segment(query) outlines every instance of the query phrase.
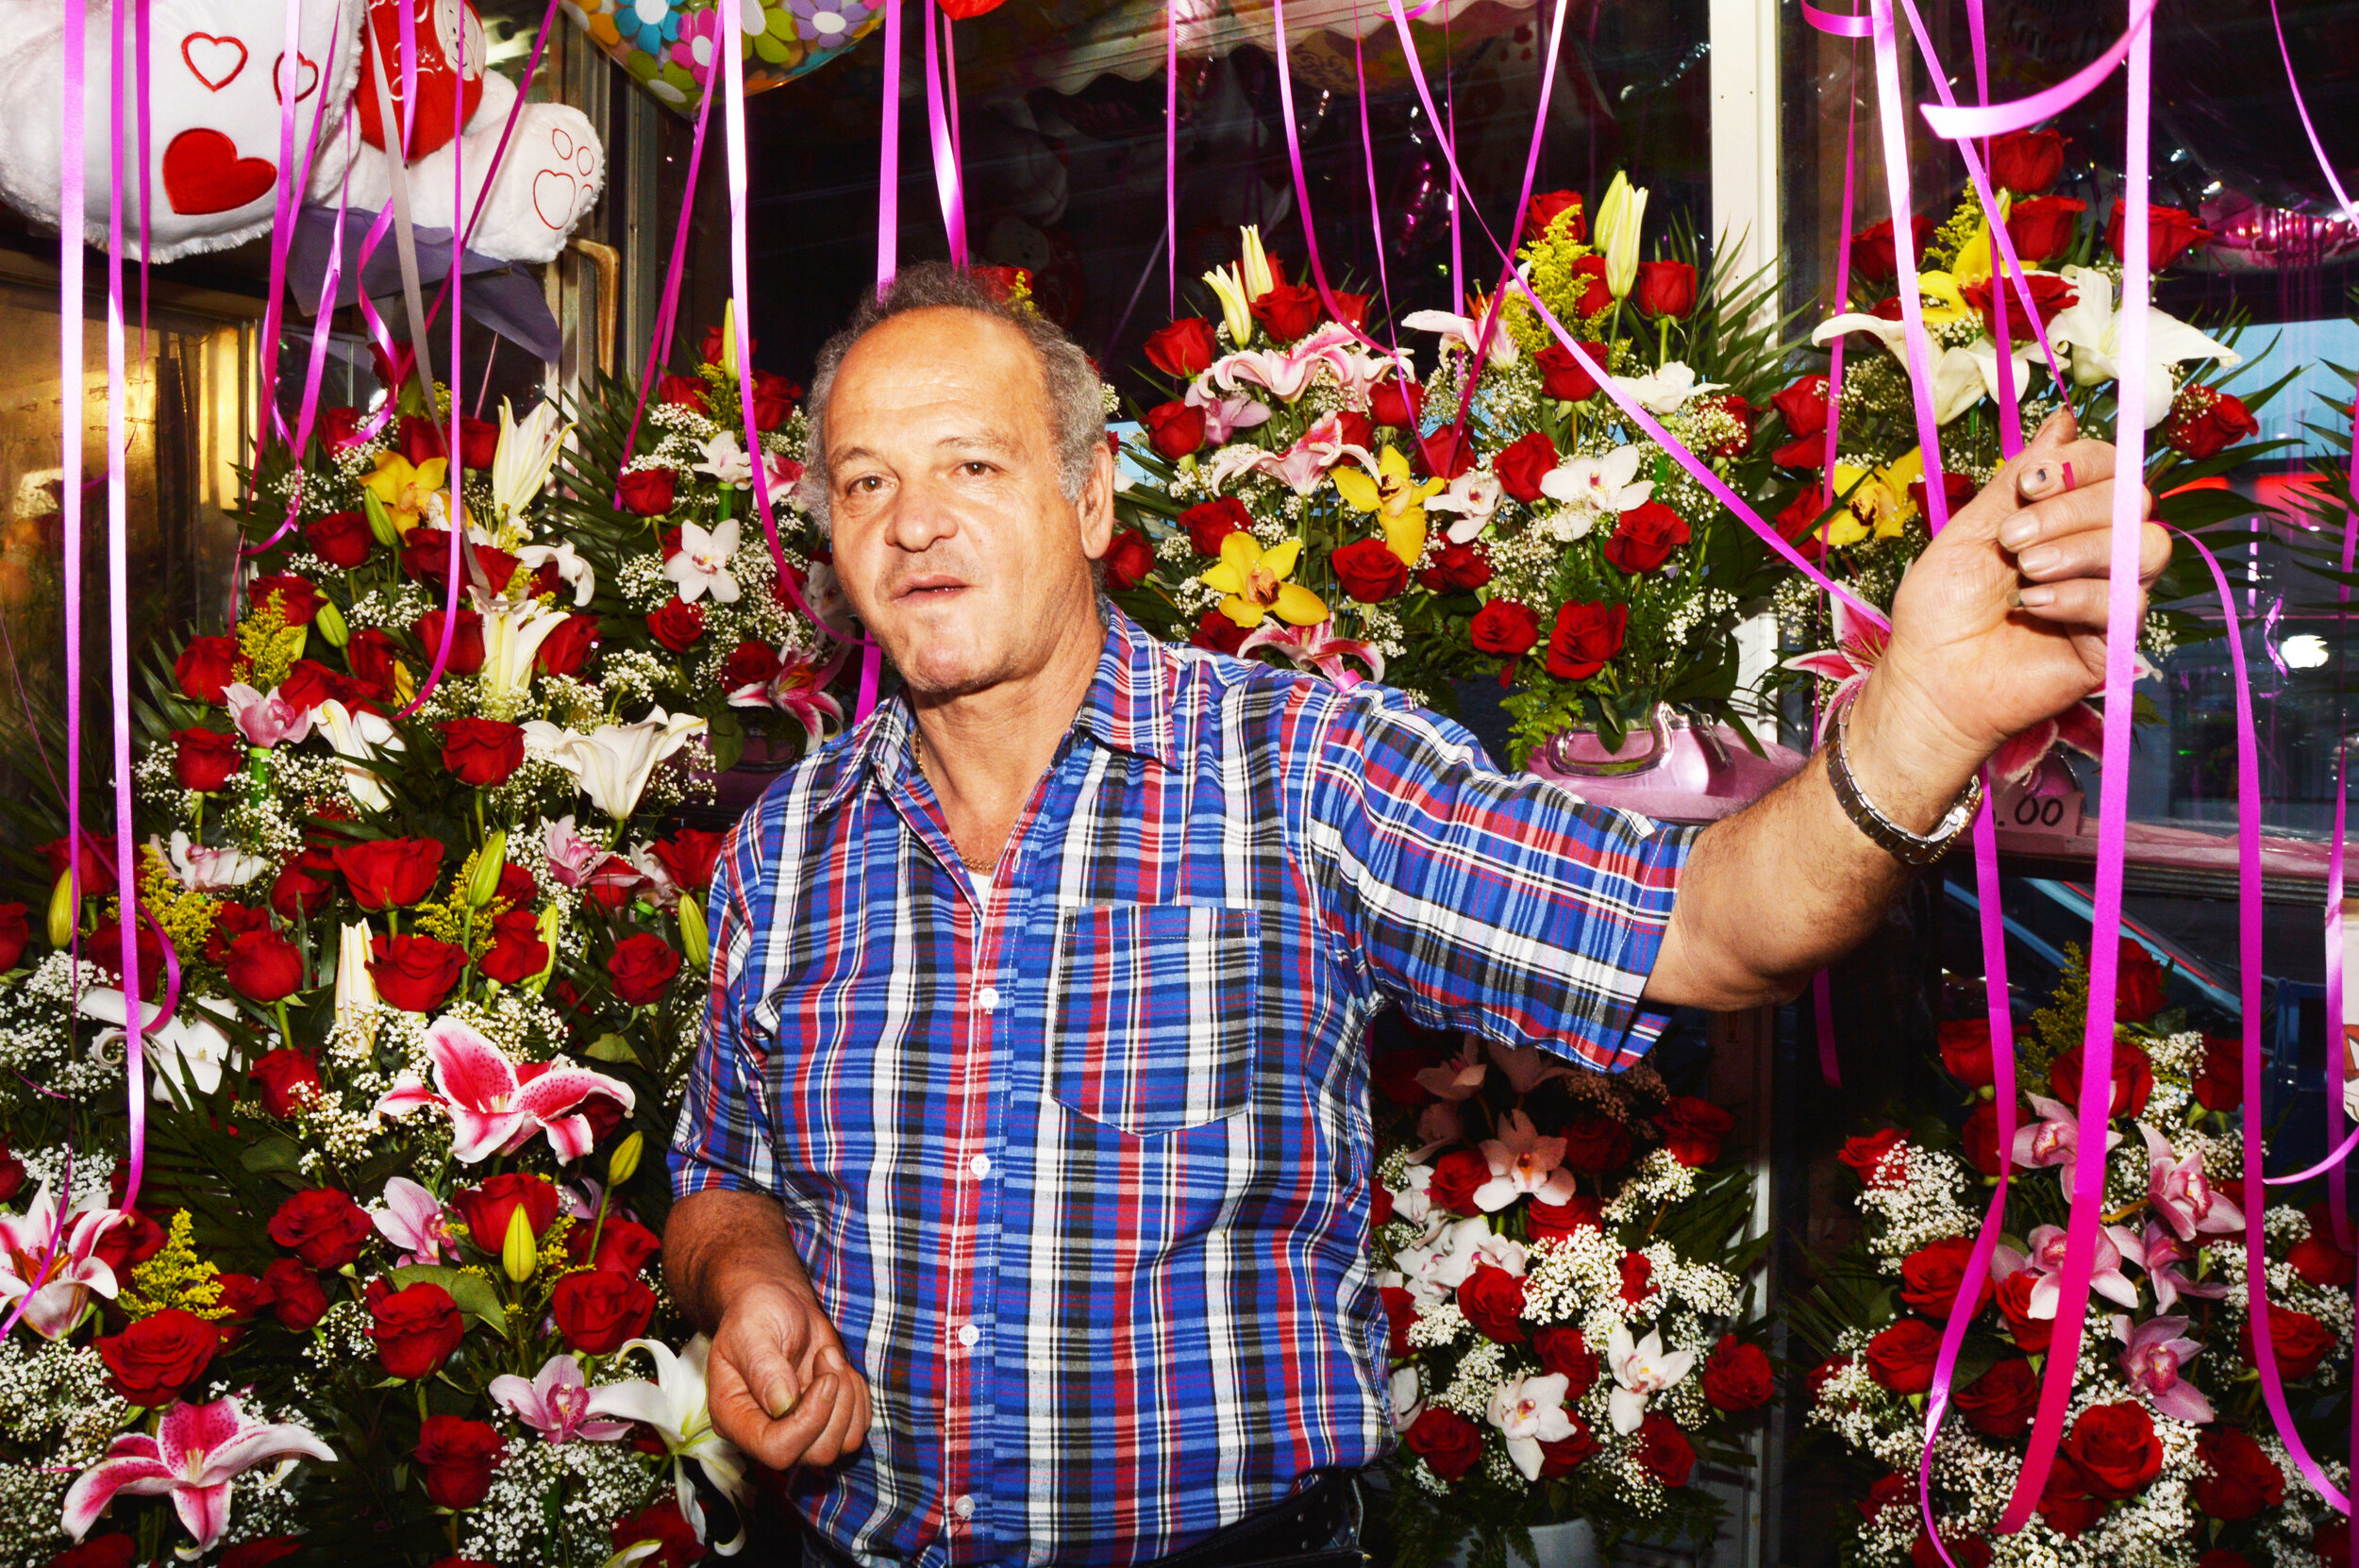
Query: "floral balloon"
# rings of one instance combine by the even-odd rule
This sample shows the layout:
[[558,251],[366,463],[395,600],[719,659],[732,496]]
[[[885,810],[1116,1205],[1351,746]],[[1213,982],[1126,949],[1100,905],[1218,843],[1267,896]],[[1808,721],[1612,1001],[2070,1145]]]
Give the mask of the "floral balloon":
[[[656,97],[685,114],[694,114],[714,76],[719,43],[731,31],[720,6],[729,0],[565,0],[565,12]],[[745,83],[748,94],[780,85],[830,60],[875,29],[882,20],[882,4],[863,4],[862,0],[733,0],[743,8]]]

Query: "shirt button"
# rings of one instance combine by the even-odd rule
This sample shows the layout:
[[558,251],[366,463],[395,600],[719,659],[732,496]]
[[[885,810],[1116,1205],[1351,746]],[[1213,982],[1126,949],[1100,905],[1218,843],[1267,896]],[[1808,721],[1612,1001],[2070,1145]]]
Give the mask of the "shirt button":
[[962,1494],[953,1502],[952,1510],[961,1520],[971,1519],[974,1513],[976,1506],[973,1497],[968,1494]]
[[992,1168],[992,1161],[986,1154],[977,1154],[971,1161],[969,1168],[974,1178],[979,1180],[987,1177]]
[[978,1326],[971,1322],[959,1327],[957,1338],[962,1346],[971,1348],[979,1341],[980,1331]]
[[979,1007],[985,1011],[995,1010],[998,1007],[1000,998],[996,987],[986,985],[978,993],[977,1000]]

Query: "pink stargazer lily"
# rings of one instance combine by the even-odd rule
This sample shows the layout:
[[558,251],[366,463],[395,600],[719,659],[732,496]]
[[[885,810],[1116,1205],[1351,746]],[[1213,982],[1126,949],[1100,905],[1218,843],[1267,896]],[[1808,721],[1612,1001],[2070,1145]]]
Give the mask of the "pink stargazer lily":
[[434,1264],[445,1255],[458,1259],[457,1241],[449,1226],[446,1211],[427,1189],[407,1177],[395,1176],[388,1179],[383,1192],[383,1208],[370,1214],[376,1230],[390,1243],[404,1251],[404,1264]]
[[105,1458],[75,1478],[65,1497],[61,1526],[79,1542],[117,1494],[169,1495],[182,1523],[195,1540],[197,1556],[212,1550],[227,1527],[232,1478],[264,1461],[300,1455],[332,1462],[336,1454],[313,1433],[299,1425],[260,1423],[247,1418],[234,1396],[203,1405],[173,1404],[163,1414],[154,1435],[135,1431],[117,1436]]
[[[2030,1237],[2031,1251],[2028,1257],[2005,1245],[1995,1247],[1991,1262],[1992,1279],[2002,1282],[2028,1267],[2040,1276],[2033,1286],[2026,1309],[2031,1318],[2054,1319],[2061,1301],[2060,1275],[2063,1268],[2066,1233],[2063,1227],[2051,1225],[2035,1227]],[[2125,1248],[2133,1254],[2140,1249],[2136,1237],[2121,1226],[2104,1226],[2098,1234],[2090,1285],[2093,1292],[2121,1306],[2133,1309],[2139,1305],[2137,1288],[2121,1270]]]
[[492,1398],[554,1444],[578,1438],[594,1442],[611,1442],[629,1433],[629,1423],[596,1416],[590,1412],[591,1392],[577,1359],[569,1353],[551,1357],[529,1382],[512,1373],[495,1377],[486,1387]]
[[765,707],[785,712],[803,726],[809,745],[815,748],[826,737],[830,721],[840,726],[845,717],[841,707],[824,689],[843,662],[847,648],[823,663],[796,650],[781,649],[779,673],[770,680],[731,688],[727,698],[731,707]]
[[1376,459],[1363,448],[1346,440],[1339,416],[1330,413],[1313,424],[1304,435],[1280,454],[1241,444],[1223,447],[1203,466],[1204,480],[1215,492],[1245,473],[1263,473],[1281,480],[1299,495],[1311,494],[1327,474],[1347,457],[1352,457],[1373,472],[1378,467]]
[[560,883],[570,888],[581,888],[588,883],[594,871],[608,858],[609,852],[604,846],[581,837],[576,831],[574,815],[568,814],[546,825],[546,853],[552,876]]
[[[2015,1165],[2033,1168],[2055,1166],[2065,1200],[2071,1201],[2074,1180],[2074,1166],[2078,1152],[2078,1122],[2072,1109],[2052,1099],[2027,1093],[2026,1097],[2041,1120],[2017,1127],[2013,1152]],[[2123,1135],[2109,1126],[2105,1140],[2108,1151],[2120,1143]]]
[[2245,1221],[2239,1207],[2210,1187],[2200,1152],[2180,1159],[2161,1134],[2144,1123],[2139,1124],[2150,1160],[2149,1200],[2153,1212],[2183,1242],[2193,1242],[2199,1234],[2221,1234],[2242,1230]]
[[92,1292],[111,1299],[119,1285],[111,1267],[94,1253],[98,1243],[120,1217],[114,1209],[80,1207],[62,1212],[50,1187],[45,1183],[23,1215],[0,1214],[0,1322],[23,1305],[22,1320],[43,1339],[59,1340],[81,1321]]
[[1302,669],[1314,671],[1346,691],[1360,683],[1364,677],[1344,663],[1346,657],[1360,659],[1371,672],[1369,678],[1381,682],[1386,668],[1381,652],[1368,642],[1334,637],[1331,618],[1308,627],[1287,625],[1271,618],[1243,641],[1238,650],[1241,657],[1262,647],[1275,648]]
[[1486,1213],[1498,1211],[1527,1193],[1543,1203],[1562,1205],[1577,1191],[1572,1173],[1562,1168],[1565,1139],[1541,1135],[1529,1116],[1519,1109],[1509,1112],[1497,1124],[1498,1137],[1481,1142],[1481,1148],[1492,1176],[1471,1194],[1478,1208]]
[[2155,1294],[2158,1310],[2170,1311],[2180,1295],[2207,1299],[2222,1299],[2228,1294],[2228,1286],[2221,1281],[2199,1282],[2175,1265],[2194,1260],[2197,1249],[2179,1239],[2170,1229],[2150,1213],[2146,1221],[2142,1263]]
[[457,1019],[445,1017],[427,1027],[425,1043],[433,1065],[433,1089],[407,1074],[376,1104],[376,1114],[401,1116],[422,1106],[440,1106],[450,1117],[454,1130],[453,1158],[466,1164],[520,1149],[537,1130],[544,1133],[561,1162],[587,1155],[594,1142],[591,1124],[577,1109],[593,1094],[606,1093],[629,1110],[635,1102],[630,1086],[605,1075],[569,1064],[529,1064],[522,1073],[495,1044]]
[[2157,1413],[2188,1423],[2208,1423],[2214,1419],[2215,1410],[2200,1389],[2181,1378],[2180,1369],[2201,1352],[2199,1343],[2183,1336],[2189,1320],[2182,1316],[2157,1316],[2133,1327],[2127,1315],[2116,1314],[2112,1320],[2114,1331],[2126,1346],[2119,1362],[2128,1380],[2146,1396]]
[[1188,406],[1199,409],[1204,416],[1206,441],[1215,444],[1225,444],[1239,431],[1259,426],[1270,421],[1273,412],[1268,406],[1242,390],[1224,392],[1213,385],[1208,374],[1192,384],[1181,399]]

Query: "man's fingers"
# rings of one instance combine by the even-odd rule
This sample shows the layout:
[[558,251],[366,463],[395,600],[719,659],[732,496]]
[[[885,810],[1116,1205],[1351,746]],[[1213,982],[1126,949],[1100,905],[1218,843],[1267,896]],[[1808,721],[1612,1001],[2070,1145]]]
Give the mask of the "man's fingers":
[[[2110,478],[2085,484],[2023,508],[2000,523],[1996,535],[1999,544],[2019,556],[2045,542],[2051,542],[2078,533],[2108,530],[2113,519],[2114,486]],[[2142,493],[2142,515],[2151,515],[2151,496]]]
[[788,1440],[784,1425],[772,1415],[770,1407],[775,1402],[791,1410],[797,1406],[800,1385],[792,1382],[792,1367],[785,1368],[787,1381],[780,1382],[765,1377],[761,1386],[769,1391],[767,1397],[755,1393],[744,1371],[728,1356],[716,1353],[710,1365],[709,1398],[715,1428],[729,1441],[760,1461],[778,1469],[792,1463],[801,1451],[802,1442]]
[[[2073,532],[2027,547],[2016,554],[2016,567],[2026,580],[2035,583],[2054,582],[2080,577],[2109,578],[2113,531],[2108,527]],[[2143,525],[2140,553],[2140,579],[2151,581],[2167,563],[2171,552],[2167,534],[2160,527],[2152,524]]]
[[[2053,625],[2092,631],[2104,631],[2109,620],[2109,584],[2101,578],[2081,577],[2056,583],[2030,585],[2021,590],[2021,611],[2033,618]],[[2143,617],[2145,598],[2141,592],[2140,613]]]

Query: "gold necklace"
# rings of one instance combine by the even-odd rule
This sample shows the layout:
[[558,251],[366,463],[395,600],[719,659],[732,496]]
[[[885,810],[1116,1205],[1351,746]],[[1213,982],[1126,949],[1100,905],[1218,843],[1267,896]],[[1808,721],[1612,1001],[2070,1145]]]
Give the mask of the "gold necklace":
[[[990,876],[995,871],[996,857],[979,859],[957,843],[956,837],[952,835],[953,846],[962,860],[969,869]],[[922,732],[912,740],[912,759],[916,773],[931,786],[932,781],[924,760],[925,746]],[[937,802],[941,798],[937,790]]]

